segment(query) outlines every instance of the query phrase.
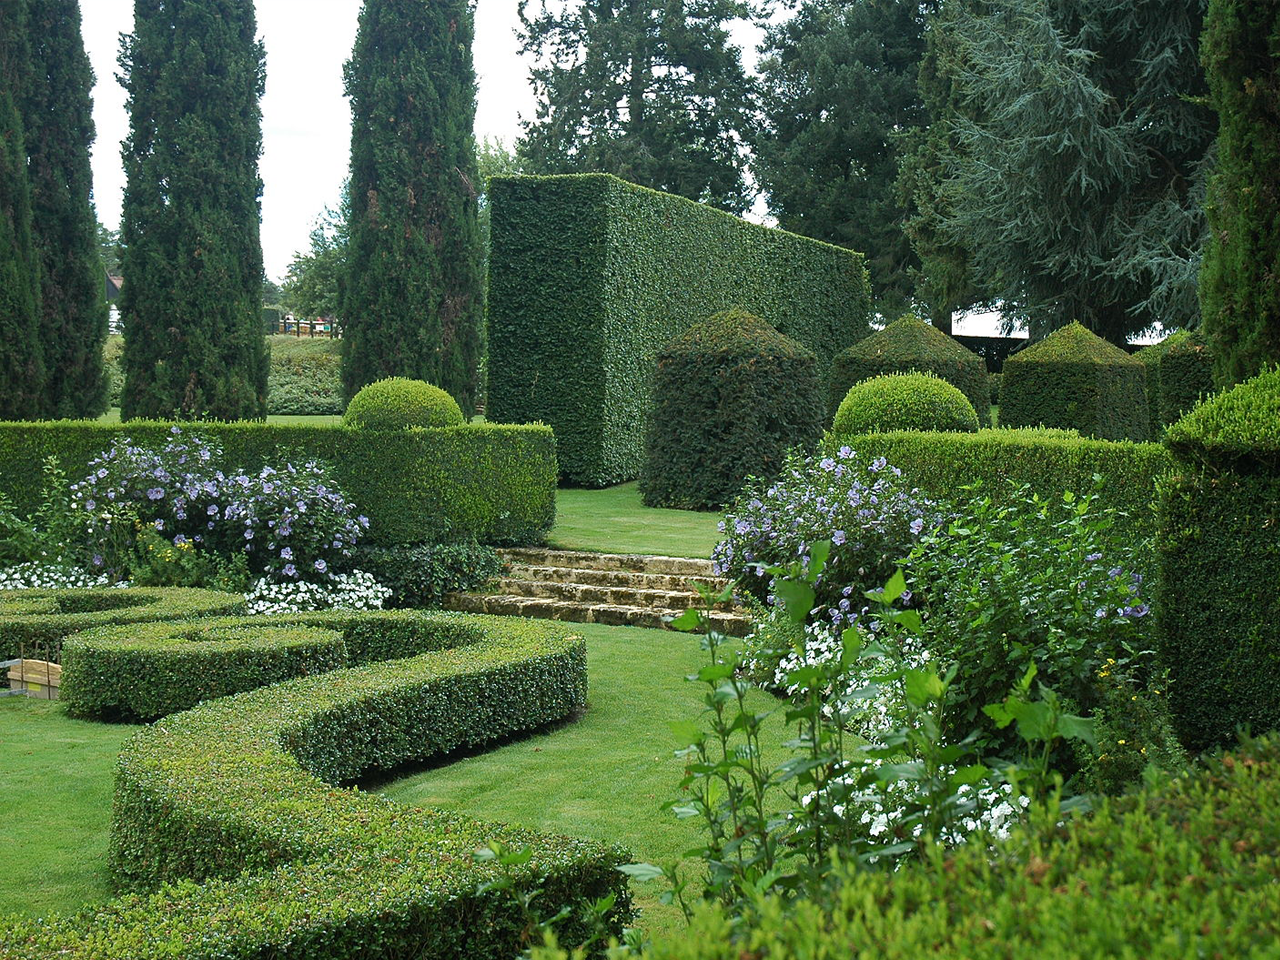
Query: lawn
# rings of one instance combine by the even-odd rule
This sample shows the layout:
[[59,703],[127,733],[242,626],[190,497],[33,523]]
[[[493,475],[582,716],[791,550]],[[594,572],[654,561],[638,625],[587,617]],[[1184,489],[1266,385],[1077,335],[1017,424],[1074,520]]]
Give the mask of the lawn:
[[600,490],[560,489],[557,495],[557,520],[549,536],[549,544],[560,548],[605,552],[654,554],[684,557],[707,558],[721,538],[717,528],[720,513],[649,508],[642,504],[637,484],[632,482]]

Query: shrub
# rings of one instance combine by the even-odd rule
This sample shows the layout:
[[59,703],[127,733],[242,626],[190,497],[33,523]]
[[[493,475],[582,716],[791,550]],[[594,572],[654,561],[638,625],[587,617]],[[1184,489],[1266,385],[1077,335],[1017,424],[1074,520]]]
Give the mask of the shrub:
[[108,381],[108,401],[110,407],[119,407],[124,381],[124,376],[122,364],[123,338],[121,334],[109,334],[103,346],[103,359]]
[[1161,415],[1160,362],[1170,349],[1190,336],[1189,331],[1179,330],[1170,334],[1158,342],[1144,347],[1134,353],[1132,357],[1144,363],[1146,392],[1148,404],[1150,435],[1155,438],[1167,424]]
[[[989,373],[988,380],[990,392],[990,401],[993,406],[998,406],[1000,399],[1000,394],[1003,373]],[[983,426],[988,425],[984,422]]]
[[460,408],[450,395],[443,390],[423,381],[399,377],[393,377],[366,384],[352,398],[343,417],[344,426],[370,430],[397,430],[415,427],[446,427],[462,425],[465,419]]
[[658,350],[695,322],[736,305],[753,313],[816,353],[820,376],[825,377],[833,355],[865,334],[872,301],[862,255],[795,235],[758,226],[693,201],[648,190],[602,174],[549,177],[494,177],[491,184],[492,220],[489,303],[489,416],[509,422],[545,421],[555,429],[561,469],[569,483],[600,487],[639,476],[643,460],[643,430]]
[[833,436],[845,438],[853,434],[901,430],[977,432],[980,424],[973,407],[960,390],[932,374],[910,373],[877,376],[851,387],[836,413],[832,430]]
[[1167,350],[1159,363],[1160,403],[1160,422],[1165,425],[1172,424],[1201,400],[1215,391],[1213,373],[1214,359],[1202,335],[1191,333]]
[[749,312],[735,309],[718,313],[680,335],[660,352],[648,417],[645,458],[639,485],[646,506],[692,509],[716,509],[737,494],[748,476],[773,477],[781,468],[787,448],[816,441],[820,433],[821,406],[815,354]]
[[412,608],[439,606],[446,594],[474,589],[501,573],[503,566],[501,558],[493,548],[472,542],[449,544],[412,544],[394,547],[361,547],[357,549],[354,561],[359,568],[371,574],[392,592],[385,606]]
[[1160,572],[1156,605],[1161,653],[1172,672],[1170,702],[1187,746],[1198,748],[1230,741],[1236,725],[1249,724],[1260,733],[1280,726],[1280,688],[1275,679],[1280,668],[1280,591],[1276,586],[1280,564],[1280,369],[1272,369],[1201,404],[1167,430],[1166,441],[1177,461],[1173,472],[1160,484],[1157,556]]
[[1145,372],[1141,362],[1087,330],[1080,323],[1071,323],[1007,359],[1002,383],[1001,424],[1011,427],[1042,426],[1078,429],[1082,434],[1110,440],[1144,440],[1149,434],[1148,404],[1145,392]]
[[345,406],[341,391],[339,341],[327,337],[305,338],[279,336],[268,338],[271,350],[271,361],[268,380],[268,413],[275,415],[333,415],[342,413]]
[[985,363],[981,357],[963,347],[955,340],[916,316],[907,314],[838,354],[832,364],[829,384],[828,417],[833,417],[851,387],[873,377],[908,372],[931,373],[953,385],[963,393],[976,412],[980,425],[990,424],[990,384]]

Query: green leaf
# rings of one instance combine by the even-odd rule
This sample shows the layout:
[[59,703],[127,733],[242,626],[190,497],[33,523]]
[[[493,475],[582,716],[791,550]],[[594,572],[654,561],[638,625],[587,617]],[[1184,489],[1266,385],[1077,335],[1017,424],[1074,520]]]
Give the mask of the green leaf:
[[618,871],[640,882],[647,882],[663,878],[667,874],[662,868],[648,863],[638,862],[620,865],[616,867]]

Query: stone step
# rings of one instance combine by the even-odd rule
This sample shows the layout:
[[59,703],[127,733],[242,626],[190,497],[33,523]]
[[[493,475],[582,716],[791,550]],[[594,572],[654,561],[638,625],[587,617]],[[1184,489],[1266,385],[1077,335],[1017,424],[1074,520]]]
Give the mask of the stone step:
[[[562,599],[489,594],[459,593],[446,596],[445,605],[447,609],[475,613],[528,617],[573,622],[634,626],[659,629],[667,626],[664,617],[673,617],[684,611],[626,605],[581,603]],[[725,634],[744,637],[750,628],[750,622],[739,614],[715,610],[711,615],[712,623]]]
[[507,563],[556,567],[582,570],[623,571],[691,577],[714,578],[711,560],[625,554],[608,554],[583,551],[571,551],[540,547],[503,548],[498,552]]
[[510,563],[507,576],[532,581],[588,584],[603,587],[622,587],[635,589],[696,593],[693,583],[699,582],[711,585],[717,591],[723,589],[727,582],[724,578],[694,577],[682,574],[669,574],[647,573],[619,570],[591,570],[566,567],[533,565],[522,563]]
[[625,586],[603,586],[598,584],[557,581],[543,581],[504,576],[486,588],[489,593],[538,598],[571,600],[579,603],[650,607],[665,609],[682,609],[699,603],[697,591],[644,589]]

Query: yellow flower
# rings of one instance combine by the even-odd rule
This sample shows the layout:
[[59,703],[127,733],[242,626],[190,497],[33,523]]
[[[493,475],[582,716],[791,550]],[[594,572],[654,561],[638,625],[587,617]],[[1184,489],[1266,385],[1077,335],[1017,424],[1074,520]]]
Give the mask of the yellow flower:
[[1123,739],[1116,741],[1120,745],[1126,745],[1127,741]]

